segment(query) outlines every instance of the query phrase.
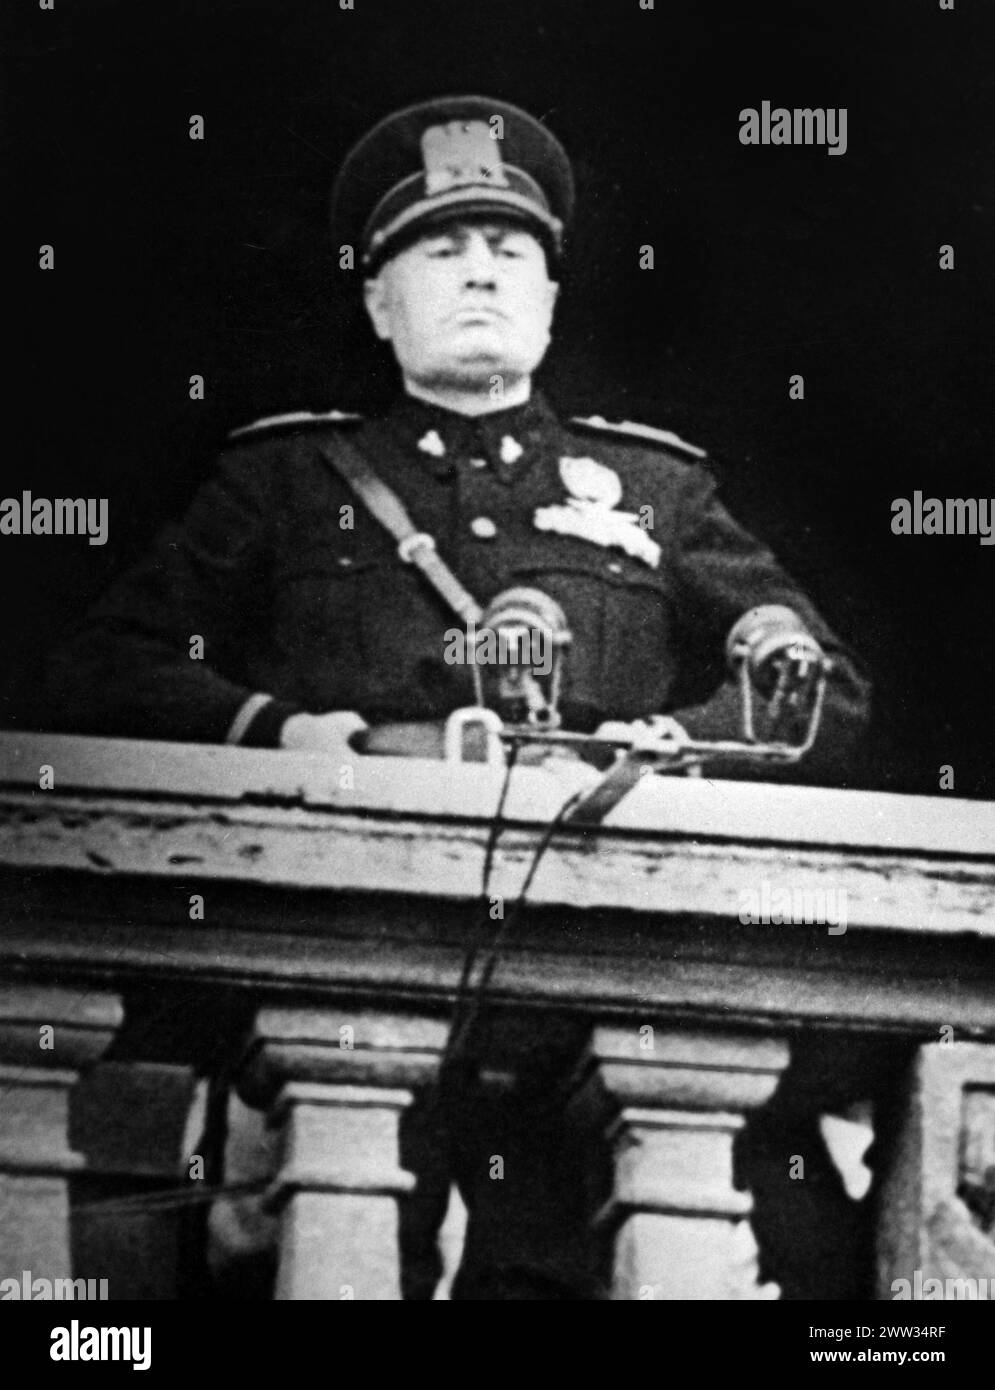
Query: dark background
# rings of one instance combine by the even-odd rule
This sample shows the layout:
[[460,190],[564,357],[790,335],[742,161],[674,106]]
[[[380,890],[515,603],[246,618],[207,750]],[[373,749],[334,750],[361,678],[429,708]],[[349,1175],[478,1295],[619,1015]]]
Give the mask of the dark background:
[[[0,725],[38,727],[37,687],[46,654],[111,577],[190,496],[227,429],[261,415],[299,408],[373,410],[393,388],[393,372],[360,316],[358,272],[340,271],[326,222],[328,189],[340,158],[371,123],[396,106],[442,92],[471,91],[515,101],[548,121],[575,159],[580,205],[556,339],[542,382],[560,409],[653,422],[710,449],[729,507],[772,546],[872,669],[879,701],[864,785],[935,793],[941,764],[954,765],[956,795],[993,796],[993,548],[972,537],[893,537],[890,504],[899,495],[993,496],[989,398],[994,366],[995,7],[987,0],[961,0],[947,13],[933,0],[754,0],[732,7],[661,0],[647,12],[634,0],[359,0],[346,12],[333,0],[59,0],[51,13],[23,1],[7,8],[3,110],[10,316],[3,495],[109,497],[111,541],[101,549],[77,537],[0,537],[6,595]],[[739,110],[767,99],[775,105],[848,108],[848,151],[739,145]],[[55,273],[37,270],[40,244],[55,245]],[[788,401],[790,374],[805,375],[805,402]],[[938,270],[939,244],[955,246],[956,270]],[[206,400],[188,399],[192,373],[206,377]],[[656,247],[655,270],[637,268],[642,243]],[[206,140],[187,138],[193,113],[206,118]]]

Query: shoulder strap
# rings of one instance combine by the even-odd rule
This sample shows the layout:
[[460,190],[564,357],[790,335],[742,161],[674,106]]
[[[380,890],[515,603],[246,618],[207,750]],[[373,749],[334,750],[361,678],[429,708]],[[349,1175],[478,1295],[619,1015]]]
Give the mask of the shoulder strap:
[[438,555],[434,538],[417,530],[400,498],[374,471],[352,440],[338,437],[334,452],[322,442],[317,447],[323,458],[347,483],[373,516],[397,541],[400,559],[415,564],[448,606],[466,623],[479,621],[484,611]]
[[333,424],[351,424],[363,418],[357,414],[334,410],[322,413],[306,411],[298,411],[264,417],[230,431],[227,438],[232,441],[248,435],[270,430],[279,427],[297,427]]
[[572,423],[599,431],[625,435],[650,441],[672,448],[681,450],[699,458],[707,458],[707,451],[688,443],[673,432],[626,420],[615,422],[608,421],[602,416],[596,415],[589,417],[572,417]]

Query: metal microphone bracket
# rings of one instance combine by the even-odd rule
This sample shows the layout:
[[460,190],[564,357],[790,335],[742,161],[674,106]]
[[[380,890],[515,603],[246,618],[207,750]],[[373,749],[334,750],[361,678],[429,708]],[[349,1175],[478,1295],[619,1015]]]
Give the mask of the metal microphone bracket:
[[748,653],[733,650],[731,660],[736,676],[740,694],[742,732],[746,747],[762,752],[766,761],[796,762],[813,747],[820,724],[827,682],[832,666],[827,658],[822,657],[815,683],[813,700],[808,715],[805,735],[801,742],[794,744],[781,741],[762,743],[758,740],[755,732],[753,683],[750,676]]
[[782,766],[797,763],[812,747],[818,734],[830,664],[824,659],[820,666],[804,738],[799,744],[780,741],[759,742],[755,737],[752,688],[746,659],[737,662],[743,738],[739,740],[698,740],[674,738],[669,731],[669,721],[663,721],[655,738],[653,720],[645,721],[639,731],[605,737],[522,724],[505,724],[494,710],[477,706],[454,711],[447,721],[445,735],[446,758],[452,761],[463,762],[466,736],[473,726],[482,726],[486,740],[485,763],[503,768],[510,746],[536,746],[550,753],[581,755],[588,749],[613,749],[617,756],[612,766],[564,818],[564,825],[596,825],[647,775],[699,775],[707,762],[720,761],[753,765]]
[[[468,633],[477,705],[455,711],[446,722],[444,745],[446,760],[506,766],[508,750],[530,748],[539,756],[581,756],[592,750],[615,755],[612,765],[564,819],[575,824],[599,822],[647,773],[700,775],[704,764],[717,761],[776,767],[797,763],[813,746],[818,733],[831,663],[792,610],[773,604],[749,611],[730,631],[726,658],[740,694],[740,740],[693,740],[682,734],[665,715],[629,724],[621,723],[599,735],[562,731],[559,707],[564,658],[572,637],[562,608],[540,589],[516,588],[498,594],[481,616],[479,631],[470,623]],[[774,685],[766,703],[775,726],[785,705],[795,708],[804,694],[808,702],[803,737],[797,742],[757,739],[753,687]],[[490,679],[491,700],[485,700],[485,644],[490,640],[490,661],[498,664]]]

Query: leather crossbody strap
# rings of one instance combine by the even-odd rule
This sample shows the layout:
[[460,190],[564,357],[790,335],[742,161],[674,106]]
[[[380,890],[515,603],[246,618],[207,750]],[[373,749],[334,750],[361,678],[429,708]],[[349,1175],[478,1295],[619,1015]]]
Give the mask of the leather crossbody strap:
[[352,441],[342,436],[337,439],[334,452],[323,444],[317,446],[323,458],[348,484],[370,513],[397,541],[398,554],[404,562],[415,564],[440,596],[465,624],[479,622],[484,611],[439,556],[433,536],[417,530],[400,498],[375,472]]

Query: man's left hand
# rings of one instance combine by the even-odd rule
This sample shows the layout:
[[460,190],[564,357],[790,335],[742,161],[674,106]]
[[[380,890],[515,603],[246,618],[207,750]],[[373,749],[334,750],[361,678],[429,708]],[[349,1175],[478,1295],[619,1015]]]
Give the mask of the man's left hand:
[[671,716],[653,715],[647,718],[633,721],[608,721],[601,724],[595,732],[594,737],[628,743],[633,751],[645,752],[664,751],[669,747],[675,750],[689,742],[689,736],[681,724]]

